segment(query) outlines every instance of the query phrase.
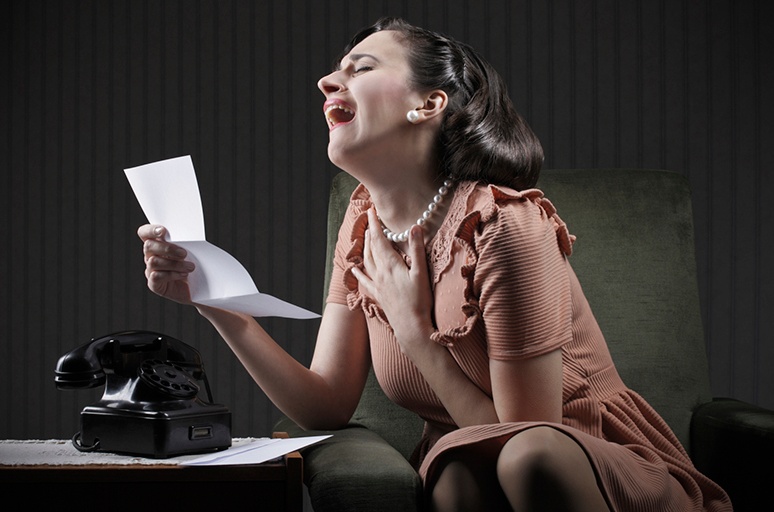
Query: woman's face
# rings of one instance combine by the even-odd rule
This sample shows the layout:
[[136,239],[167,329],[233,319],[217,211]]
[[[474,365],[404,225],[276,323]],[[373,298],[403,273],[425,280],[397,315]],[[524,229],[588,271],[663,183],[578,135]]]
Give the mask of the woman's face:
[[317,84],[325,96],[324,111],[330,132],[328,154],[333,163],[343,167],[362,162],[371,162],[405,146],[412,134],[412,125],[406,120],[406,113],[423,105],[423,97],[410,87],[410,70],[406,50],[393,31],[381,31],[371,35],[359,43],[342,59],[339,69],[321,79]]

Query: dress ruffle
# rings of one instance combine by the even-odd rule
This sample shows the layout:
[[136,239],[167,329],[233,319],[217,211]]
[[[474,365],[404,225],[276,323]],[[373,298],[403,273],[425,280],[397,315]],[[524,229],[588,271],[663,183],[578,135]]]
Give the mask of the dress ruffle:
[[361,184],[354,190],[350,200],[350,209],[347,213],[355,217],[350,238],[351,245],[347,253],[346,258],[348,265],[343,275],[344,284],[347,291],[347,304],[350,310],[361,308],[368,317],[378,318],[384,325],[390,326],[382,309],[369,297],[360,293],[357,279],[352,271],[355,267],[363,269],[363,255],[365,235],[368,225],[368,219],[367,212],[373,204],[366,188]]
[[[559,216],[555,207],[538,188],[521,191],[499,186],[480,184],[468,181],[456,185],[449,213],[427,248],[428,266],[433,284],[437,283],[441,275],[449,267],[453,247],[460,246],[465,262],[460,271],[467,284],[461,309],[465,318],[464,324],[433,333],[431,340],[447,347],[453,346],[456,340],[467,336],[481,316],[481,310],[474,289],[474,279],[479,257],[475,249],[475,238],[481,227],[494,219],[507,204],[519,201],[529,201],[538,206],[542,214],[553,223],[559,247],[565,255],[570,256],[576,237],[570,233],[566,224]],[[367,211],[373,206],[370,194],[361,183],[352,194],[350,214],[355,216],[350,239],[351,244],[346,256],[348,266],[343,273],[344,285],[347,291],[347,305],[352,310],[360,307],[368,317],[379,319],[388,328],[389,323],[381,308],[370,298],[360,293],[357,279],[351,271],[355,266],[362,269],[365,232],[368,227]]]
[[[453,327],[442,332],[436,332],[432,337],[433,341],[448,347],[453,346],[455,341],[467,336],[481,317],[482,313],[474,287],[475,276],[478,263],[478,254],[476,250],[475,238],[482,230],[482,226],[492,222],[509,203],[520,201],[529,201],[538,206],[542,215],[550,219],[553,224],[559,246],[565,256],[571,255],[576,236],[570,234],[567,225],[558,215],[556,209],[540,189],[530,189],[521,191],[490,185],[475,187],[480,197],[474,198],[476,208],[468,212],[456,227],[453,242],[461,246],[465,261],[460,272],[467,283],[464,294],[465,303],[461,306],[466,319],[464,325]],[[451,247],[443,249],[443,253],[451,253]]]

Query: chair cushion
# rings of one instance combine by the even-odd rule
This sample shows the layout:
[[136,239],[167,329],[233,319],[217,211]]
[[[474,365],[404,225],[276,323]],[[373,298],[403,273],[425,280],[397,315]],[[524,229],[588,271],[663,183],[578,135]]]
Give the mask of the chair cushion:
[[396,405],[386,397],[379,386],[374,374],[371,369],[363,395],[350,423],[363,426],[377,433],[391,445],[408,460],[415,448],[421,436],[424,425],[424,421],[417,415]]
[[421,509],[422,481],[403,455],[372,430],[354,425],[336,431],[303,431],[285,417],[275,427],[289,433],[291,437],[327,434],[332,433],[332,437],[304,449],[304,479],[309,491],[310,501],[315,512],[353,512],[367,510],[371,512],[412,512]]

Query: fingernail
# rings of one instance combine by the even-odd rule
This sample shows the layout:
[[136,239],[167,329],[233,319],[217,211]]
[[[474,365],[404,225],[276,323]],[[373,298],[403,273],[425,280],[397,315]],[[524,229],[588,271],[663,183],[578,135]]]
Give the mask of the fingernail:
[[164,231],[163,227],[159,226],[154,229],[154,233],[156,236],[160,236],[162,235]]

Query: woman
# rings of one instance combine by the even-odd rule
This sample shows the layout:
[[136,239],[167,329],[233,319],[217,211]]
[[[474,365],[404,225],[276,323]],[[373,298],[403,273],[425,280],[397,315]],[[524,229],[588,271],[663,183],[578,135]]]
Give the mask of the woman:
[[[395,19],[383,19],[354,37],[334,71],[319,82],[330,132],[329,159],[359,180],[340,231],[329,294],[310,368],[306,369],[280,348],[252,317],[197,305],[198,310],[214,325],[263,390],[282,411],[304,428],[333,429],[346,425],[356,407],[371,363],[387,396],[426,419],[425,432],[414,458],[434,510],[575,510],[579,511],[730,510],[728,498],[720,488],[696,471],[674,435],[648,404],[620,382],[601,334],[568,261],[573,239],[549,202],[534,188],[542,159],[540,143],[512,106],[500,77],[470,47]],[[137,232],[143,241],[148,285],[155,293],[190,305],[187,274],[195,269],[181,249],[163,241],[164,227],[146,225]]]

